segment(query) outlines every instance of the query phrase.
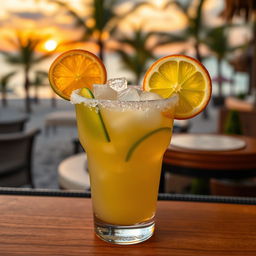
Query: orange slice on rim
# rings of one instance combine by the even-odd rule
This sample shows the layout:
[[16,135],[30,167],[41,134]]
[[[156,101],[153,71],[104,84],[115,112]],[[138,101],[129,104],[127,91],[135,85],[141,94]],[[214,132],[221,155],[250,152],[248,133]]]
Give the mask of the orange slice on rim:
[[67,100],[70,100],[70,96],[73,90],[79,89],[85,87],[91,89],[93,84],[104,84],[107,78],[106,71],[105,67],[101,60],[95,55],[90,52],[84,50],[80,50],[72,50],[65,52],[55,59],[51,66],[49,70],[49,78],[50,84],[53,90],[61,97]]
[[211,79],[207,70],[200,62],[193,58],[183,55],[169,55],[158,60],[149,68],[144,77],[143,86],[144,90],[156,93],[166,99],[176,92],[179,96],[179,101],[175,109],[175,119],[188,119],[198,114],[205,109],[210,99],[212,90]]

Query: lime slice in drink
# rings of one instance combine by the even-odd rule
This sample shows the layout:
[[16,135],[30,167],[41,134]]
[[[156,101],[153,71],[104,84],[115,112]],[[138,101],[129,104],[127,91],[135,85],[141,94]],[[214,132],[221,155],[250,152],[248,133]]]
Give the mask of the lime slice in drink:
[[80,95],[86,98],[94,98],[94,96],[91,90],[87,88],[83,88],[79,91],[79,95]]
[[[104,137],[106,141],[110,142],[110,137],[107,131],[102,115],[100,111],[93,108],[91,108],[83,104],[81,104],[77,105],[78,108],[82,108],[80,112],[81,113],[83,114],[84,118],[89,121],[86,124],[87,127],[90,127],[92,132],[97,136],[101,133]],[[78,94],[84,97],[94,99],[94,96],[92,92],[89,88],[82,88]]]
[[[130,148],[127,154],[126,155],[125,161],[127,162],[131,159],[133,155],[139,147],[141,145],[145,142],[149,140],[149,138],[153,137],[154,134],[155,136],[160,133],[165,133],[165,135],[170,136],[171,136],[172,130],[172,128],[168,127],[162,127],[157,129],[156,129],[149,132],[137,140]],[[167,149],[166,148],[165,145],[163,148]],[[168,140],[163,140],[166,141],[170,141]],[[168,146],[167,144],[166,146]]]

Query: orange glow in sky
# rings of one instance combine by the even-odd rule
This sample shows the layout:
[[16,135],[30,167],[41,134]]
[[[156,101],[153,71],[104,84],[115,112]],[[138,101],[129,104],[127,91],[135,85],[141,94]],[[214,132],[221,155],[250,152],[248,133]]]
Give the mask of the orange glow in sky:
[[[75,28],[73,19],[64,9],[59,7],[54,1],[38,0],[10,0],[6,1],[1,1],[0,20],[0,33],[1,39],[0,50],[12,50],[10,46],[4,39],[6,36],[15,35],[15,30],[28,30],[39,34],[47,40],[40,50],[45,51],[52,51],[56,49],[59,51],[64,50],[56,45],[68,41],[74,41],[82,36],[82,30]],[[187,18],[175,5],[171,5],[167,8],[162,8],[169,0],[147,0],[152,5],[139,8],[137,11],[126,17],[118,23],[118,28],[125,34],[131,34],[134,27],[142,27],[146,31],[176,32],[186,28],[187,24]],[[91,28],[94,24],[94,20],[88,17],[90,9],[87,4],[92,2],[92,0],[61,0],[69,5],[84,18],[87,26]],[[213,18],[210,14],[213,13],[213,9],[220,5],[221,0],[206,0],[206,11],[207,21],[212,25],[216,24],[216,11]],[[125,1],[115,10],[120,16],[136,2],[140,0]],[[83,45],[93,50],[97,49],[97,45],[87,41]],[[114,43],[111,36],[107,31],[103,35],[105,39],[110,39],[110,44]]]
[[[70,40],[74,40],[81,35],[81,30],[74,28],[73,20],[64,9],[60,7],[52,1],[46,1],[42,0],[38,1],[32,0],[9,0],[7,1],[1,1],[0,20],[0,36],[4,30],[31,30],[41,34],[46,34],[49,39],[55,38],[59,42]],[[174,10],[160,10],[161,7],[167,0],[157,0],[153,1],[159,9],[159,10],[155,10],[155,8],[150,7],[141,8],[135,13],[126,18],[119,27],[125,31],[130,32],[131,24],[138,23],[147,23],[146,29],[161,30],[166,30],[170,31],[174,28],[184,28],[184,21],[181,16],[177,13],[177,17],[174,21],[170,14]],[[84,7],[93,0],[62,0],[67,3],[77,12],[83,17],[85,17],[89,9]],[[88,18],[90,19],[85,19],[86,23],[89,27],[93,26],[95,20]],[[120,11],[125,10],[126,3],[131,5],[134,1],[130,1],[120,5]],[[0,48],[5,48],[5,45],[1,44]],[[48,46],[44,49],[50,48],[54,46]],[[109,36],[103,35],[107,38]]]
[[166,2],[166,0],[155,0],[155,3],[158,7],[162,7]]
[[51,39],[47,40],[44,44],[44,46],[45,50],[49,51],[49,52],[54,50],[56,49],[58,44],[55,40]]

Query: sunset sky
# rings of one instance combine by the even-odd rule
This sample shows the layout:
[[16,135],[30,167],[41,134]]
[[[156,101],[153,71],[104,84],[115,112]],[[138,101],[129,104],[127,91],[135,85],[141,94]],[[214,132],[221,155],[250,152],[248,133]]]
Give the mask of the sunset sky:
[[[75,40],[81,35],[81,31],[73,27],[73,19],[61,8],[52,1],[42,0],[10,0],[6,1],[1,1],[0,18],[0,50],[14,51],[11,45],[7,42],[6,37],[14,37],[17,30],[27,33],[31,32],[39,35],[45,38],[45,42],[41,45],[40,51],[49,51],[54,49],[58,43],[68,40]],[[173,5],[163,11],[162,6],[169,0],[147,0],[155,6],[141,8],[128,17],[122,20],[119,24],[119,29],[125,34],[130,34],[134,28],[143,24],[143,29],[149,31],[178,32],[187,27],[186,17]],[[204,17],[204,23],[208,26],[217,26],[225,22],[218,16],[224,7],[224,0],[206,0],[203,13]],[[122,65],[113,52],[106,56],[105,64],[108,71],[109,77],[115,77],[117,73],[121,76],[125,76],[129,78],[130,74],[126,70],[122,69]],[[184,52],[187,54],[194,55],[193,48],[190,41],[183,43],[177,43],[171,46],[163,47],[154,53],[159,56],[174,53]],[[69,5],[83,17],[86,18],[90,13],[88,6],[92,0],[65,0]],[[235,44],[241,44],[250,37],[247,29],[243,28],[233,29],[230,35],[231,42]],[[128,10],[134,2],[144,1],[142,0],[133,0],[128,1],[124,0],[115,11],[120,15]],[[91,42],[70,46],[70,48],[84,48],[97,54],[97,46]],[[24,94],[19,82],[24,80],[20,72],[12,81],[13,86],[20,95]],[[1,55],[0,57],[1,69],[2,74],[6,73],[15,68],[13,66],[5,62]],[[43,70],[47,70],[54,57],[40,64],[39,68]],[[207,67],[213,75],[215,71],[214,61]],[[207,47],[202,47],[202,54],[208,54]],[[108,47],[115,42],[110,38]],[[194,10],[192,7],[189,12],[193,14]],[[192,2],[196,5],[198,0]],[[179,0],[182,1],[191,1],[193,0]],[[67,49],[61,49],[58,51],[63,51]],[[45,95],[50,95],[48,91]]]
[[[0,19],[0,32],[1,38],[5,38],[7,36],[12,36],[15,30],[30,31],[44,35],[51,40],[51,45],[49,41],[44,45],[45,50],[53,48],[54,42],[57,43],[67,40],[78,38],[81,32],[72,26],[72,19],[63,9],[58,7],[53,1],[39,0],[9,0],[1,2]],[[141,8],[120,23],[119,28],[126,33],[130,33],[131,29],[143,23],[145,30],[175,31],[184,29],[186,26],[186,19],[182,13],[176,7],[172,6],[165,10],[160,9],[167,0],[152,0],[148,2],[154,3],[155,7],[147,7]],[[222,21],[218,16],[218,14],[223,7],[223,0],[206,0],[204,15],[208,17],[206,21],[209,25],[214,25],[218,24]],[[84,17],[88,16],[90,9],[87,7],[91,0],[66,0],[72,7]],[[122,13],[129,9],[133,1],[124,1],[116,11]],[[5,40],[1,40],[0,49],[10,49]],[[87,43],[88,50],[95,50],[93,44]]]

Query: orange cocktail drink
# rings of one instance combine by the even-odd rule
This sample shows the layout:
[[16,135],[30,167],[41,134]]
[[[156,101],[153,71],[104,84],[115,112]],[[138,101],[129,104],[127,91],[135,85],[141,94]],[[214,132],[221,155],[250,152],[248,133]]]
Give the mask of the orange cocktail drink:
[[[102,106],[92,107],[85,104],[91,100],[85,100],[84,103],[76,104],[77,123],[78,127],[80,142],[85,149],[88,157],[94,213],[98,218],[111,224],[126,225],[131,225],[145,221],[152,218],[155,213],[156,201],[163,155],[169,145],[172,133],[173,117],[164,115],[164,105],[175,103],[175,97],[172,99],[148,102],[133,102],[130,107],[128,102],[113,102],[111,108],[103,105],[108,103],[101,102]],[[100,112],[104,122],[108,137],[105,134],[101,124],[96,118],[92,118],[92,114],[96,116],[100,113],[98,112],[100,107]],[[159,104],[163,104],[163,109],[157,109]]]
[[151,237],[154,231],[154,220],[163,155],[171,140],[173,119],[188,119],[198,114],[206,108],[211,96],[211,79],[205,67],[198,61],[188,56],[182,55],[171,55],[161,58],[152,64],[145,74],[142,88],[127,86],[125,79],[121,78],[107,80],[107,73],[104,65],[98,57],[87,51],[74,49],[61,54],[52,64],[49,71],[49,81],[54,91],[61,97],[75,104],[79,137],[81,143],[85,150],[87,155],[90,178],[95,229],[97,235],[103,240],[118,244],[132,244],[141,242]]
[[[144,240],[153,234],[154,223],[153,219],[156,211],[156,206],[163,154],[166,150],[171,140],[173,121],[174,107],[178,100],[177,96],[167,99],[140,101],[118,101],[100,100],[84,98],[78,93],[73,93],[71,98],[75,104],[80,142],[86,151],[87,155],[90,178],[92,197],[94,215],[96,224],[98,229],[102,234],[102,228],[107,225],[115,226],[121,229],[130,227],[137,234],[139,229],[147,229],[151,232],[146,233],[146,237],[142,230],[140,240]],[[135,240],[131,237],[123,243],[131,243],[130,239]]]

